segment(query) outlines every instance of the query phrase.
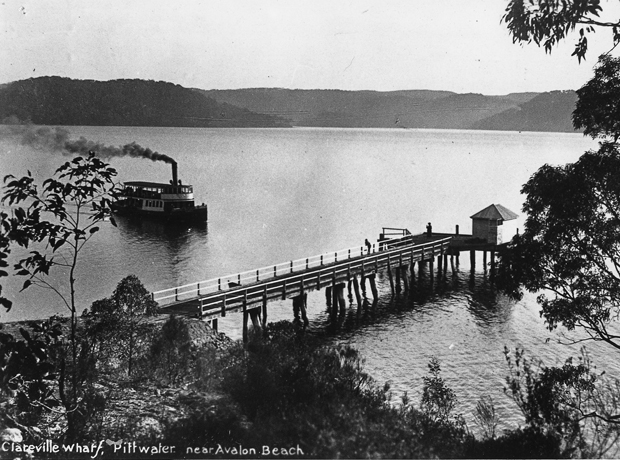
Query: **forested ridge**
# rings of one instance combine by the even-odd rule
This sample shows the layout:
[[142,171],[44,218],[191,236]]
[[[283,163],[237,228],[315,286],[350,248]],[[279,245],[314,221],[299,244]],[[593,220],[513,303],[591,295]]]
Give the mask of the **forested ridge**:
[[414,90],[390,91],[295,90],[279,88],[253,88],[230,90],[197,90],[219,102],[232,104],[256,112],[277,115],[287,119],[295,126],[424,129],[479,129],[529,131],[574,132],[571,121],[576,95],[574,91],[556,91],[541,93],[526,92],[494,96],[472,93],[462,94],[446,91]]
[[59,77],[39,77],[0,85],[0,121],[10,118],[42,125],[148,126],[187,127],[281,127],[296,126],[319,127],[460,129],[573,132],[571,116],[576,98],[575,91],[555,91],[543,93],[512,93],[500,96],[427,90],[375,91],[312,90],[271,88],[257,88],[226,90],[207,90],[186,88],[172,83],[132,79],[105,81],[81,80]]
[[501,113],[475,123],[471,128],[475,129],[500,130],[535,131],[571,132],[575,131],[571,118],[577,99],[577,94],[573,91],[553,91],[543,93],[513,109]]
[[108,81],[80,80],[58,77],[41,77],[13,82],[0,88],[0,120],[13,116],[20,120],[45,125],[143,126],[192,127],[271,127],[288,125],[284,120],[278,117],[253,113],[248,110],[217,102],[194,91],[172,83],[141,80],[116,80]]

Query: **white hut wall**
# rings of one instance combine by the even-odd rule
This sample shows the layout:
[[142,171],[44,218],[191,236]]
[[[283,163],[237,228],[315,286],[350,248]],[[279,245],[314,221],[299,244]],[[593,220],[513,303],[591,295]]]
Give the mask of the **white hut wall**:
[[502,237],[503,235],[503,242],[506,243],[510,242],[517,232],[518,227],[518,223],[517,219],[512,220],[503,222]]

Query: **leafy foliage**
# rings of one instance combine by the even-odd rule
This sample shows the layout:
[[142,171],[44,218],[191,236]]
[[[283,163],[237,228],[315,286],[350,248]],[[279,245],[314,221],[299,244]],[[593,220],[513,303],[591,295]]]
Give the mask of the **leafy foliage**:
[[[178,349],[167,362],[159,363],[160,352],[143,358],[159,370],[143,375],[141,380],[126,381],[116,388],[121,394],[131,387],[131,398],[135,399],[141,387],[147,389],[150,404],[160,393],[152,389],[161,383],[179,385],[192,390],[179,391],[178,402],[186,407],[175,416],[159,421],[164,432],[144,430],[143,414],[129,412],[118,426],[119,420],[111,418],[108,405],[109,391],[95,384],[94,377],[107,389],[113,374],[107,372],[104,379],[90,371],[81,372],[80,404],[76,406],[75,417],[80,424],[73,439],[129,437],[139,443],[163,442],[176,445],[183,451],[185,446],[239,445],[258,446],[267,443],[276,446],[300,446],[306,458],[359,457],[403,458],[466,457],[484,458],[517,457],[559,457],[564,454],[558,432],[530,426],[480,441],[469,434],[462,417],[453,415],[456,399],[441,377],[439,363],[432,359],[424,385],[421,410],[414,408],[406,395],[399,407],[391,403],[389,387],[380,388],[364,371],[357,351],[345,346],[325,346],[311,336],[303,335],[290,323],[269,324],[265,337],[255,336],[247,348],[239,343],[224,350],[215,359],[212,355],[213,349],[188,350],[187,330],[178,318],[171,317],[158,334],[152,336],[152,350],[161,350],[167,346]],[[104,360],[90,333],[94,329],[79,328],[81,367],[91,368],[87,357]],[[52,375],[71,362],[60,358],[69,351],[67,342],[58,347],[46,347]],[[16,420],[36,422],[37,413],[31,404]],[[46,390],[56,387],[52,377]],[[213,359],[203,360],[207,351]]]
[[596,138],[611,138],[615,144],[620,134],[620,59],[605,55],[601,55],[594,71],[594,77],[577,91],[578,99],[573,115],[573,123],[576,129],[584,128],[584,134]]
[[574,123],[592,137],[604,137],[598,150],[585,152],[576,163],[559,166],[543,165],[521,189],[526,198],[523,209],[527,216],[524,233],[515,237],[501,257],[497,281],[501,287],[516,297],[522,296],[521,287],[533,292],[541,291],[538,300],[542,307],[542,314],[551,330],[561,324],[570,330],[581,326],[593,339],[606,342],[616,349],[620,349],[619,336],[612,330],[620,312],[620,235],[617,231],[620,220],[620,186],[617,179],[620,174],[620,155],[617,142],[620,132],[616,119],[620,102],[620,80],[616,75],[620,70],[620,60],[602,56],[594,77],[578,92],[579,98],[574,115]]
[[455,392],[445,384],[444,380],[440,375],[441,368],[438,359],[433,357],[428,364],[430,376],[423,376],[424,385],[421,403],[421,409],[432,421],[448,422],[458,402]]
[[247,424],[240,415],[237,407],[228,400],[215,405],[201,403],[193,405],[191,413],[186,417],[176,420],[169,420],[165,422],[164,438],[173,444],[184,446],[228,446],[244,444],[249,436]]
[[502,21],[505,22],[513,38],[513,42],[533,42],[537,45],[543,47],[547,53],[551,52],[554,46],[563,40],[579,25],[586,26],[579,29],[579,38],[576,44],[572,55],[577,57],[579,62],[584,59],[588,48],[587,33],[593,33],[596,27],[612,27],[614,46],[620,41],[620,21],[610,22],[601,20],[599,16],[603,10],[600,0],[511,0],[506,9]]
[[[59,352],[57,357],[59,361],[58,370],[59,398],[62,403],[68,423],[68,438],[73,440],[79,429],[83,412],[80,408],[84,395],[83,388],[85,364],[90,358],[88,342],[80,343],[77,328],[75,285],[79,256],[84,246],[99,229],[98,225],[110,214],[110,201],[116,197],[118,192],[114,179],[117,171],[91,154],[88,158],[77,157],[58,168],[54,177],[45,180],[39,190],[31,174],[18,178],[8,174],[4,179],[6,186],[1,202],[13,207],[11,217],[6,213],[0,214],[0,261],[5,261],[13,245],[32,248],[28,256],[20,260],[14,267],[17,276],[27,276],[22,291],[33,284],[52,289],[70,312],[71,320],[68,344],[68,353]],[[68,292],[52,284],[48,277],[53,267],[63,267],[68,270]],[[1,303],[8,309],[11,305],[4,299]],[[25,203],[25,208],[17,206]],[[8,275],[3,271],[0,275]]]
[[268,439],[275,445],[301,445],[305,456],[324,458],[363,458],[374,457],[397,458],[446,456],[453,457],[462,456],[469,437],[463,425],[434,418],[410,406],[407,398],[400,408],[393,407],[390,401],[389,386],[379,387],[363,369],[361,360],[356,350],[345,346],[325,347],[308,335],[301,335],[288,322],[268,326],[266,338],[255,337],[246,352],[242,347],[230,349],[230,366],[225,369],[221,388],[233,398],[253,425],[245,441],[249,444]]
[[[546,367],[539,361],[531,361],[525,358],[523,350],[516,349],[514,355],[506,348],[504,352],[510,369],[506,390],[521,409],[529,429],[562,441],[562,456],[573,456],[577,453],[583,456],[606,456],[611,453],[617,454],[617,443],[620,438],[620,426],[603,422],[609,422],[619,417],[610,414],[610,410],[618,410],[618,405],[608,405],[608,398],[601,393],[601,388],[598,384],[601,376],[594,373],[587,355],[584,351],[576,364],[571,357],[560,367]],[[602,393],[606,393],[609,388],[604,388]]]
[[118,282],[112,297],[96,301],[91,305],[91,311],[85,310],[82,316],[85,320],[86,334],[94,340],[101,354],[109,360],[116,359],[127,365],[127,374],[131,375],[137,358],[146,351],[150,343],[149,341],[152,327],[147,322],[148,317],[153,316],[157,313],[157,304],[152,299],[149,292],[135,275],[129,275]]
[[[8,214],[4,212],[0,212],[0,278],[9,276],[9,273],[6,271],[9,266],[8,259],[10,252],[10,247],[11,239],[8,237],[11,230],[11,225]],[[12,306],[12,301],[2,295],[2,286],[0,283],[0,307],[4,307],[8,312]]]
[[16,397],[16,409],[22,412],[34,411],[39,412],[42,407],[58,407],[58,401],[54,395],[54,387],[53,383],[57,377],[57,370],[50,352],[52,347],[57,344],[62,333],[59,323],[51,319],[43,323],[33,325],[32,333],[21,327],[19,331],[23,339],[19,340],[9,334],[0,332],[0,396],[7,397]]
[[500,418],[495,408],[492,398],[488,395],[478,400],[474,414],[474,419],[482,431],[483,439],[494,439],[496,436],[496,430],[500,420]]
[[495,438],[490,438],[480,441],[472,442],[468,447],[466,454],[466,458],[487,458],[491,459],[506,458],[571,458],[561,447],[561,441],[555,434],[549,433],[544,433],[530,427],[525,427],[505,432],[502,436]]
[[598,152],[586,152],[577,163],[557,167],[546,165],[539,169],[521,190],[527,196],[523,209],[527,214],[524,233],[513,240],[502,257],[497,283],[517,297],[521,296],[521,285],[531,292],[544,291],[537,299],[542,307],[542,314],[551,330],[561,324],[571,330],[578,326],[588,332],[593,340],[603,341],[620,350],[620,345],[612,325],[620,312],[620,234],[616,231],[620,218],[620,186],[617,180],[620,173],[620,154],[615,144],[604,144]]
[[[602,55],[593,78],[577,92],[579,97],[573,116],[574,125],[594,138],[603,138],[598,150],[585,152],[577,162],[561,166],[543,165],[523,187],[522,192],[526,197],[523,210],[527,215],[524,232],[514,238],[500,257],[497,285],[515,297],[521,298],[523,288],[538,295],[541,312],[550,330],[562,325],[569,330],[580,328],[586,332],[591,340],[601,341],[620,351],[617,320],[620,314],[620,235],[617,230],[620,223],[620,154],[617,141],[620,136],[620,127],[617,123],[620,81],[617,75],[620,68],[620,60]],[[608,446],[617,444],[620,425],[619,382],[613,379],[603,382],[591,370],[587,359],[576,365],[570,359],[561,367],[544,367],[539,363],[537,370],[518,350],[513,359],[506,355],[512,371],[508,382],[511,394],[523,412],[530,429],[562,440],[564,453],[572,455],[574,451],[584,455],[604,455]],[[598,6],[598,2],[586,1],[581,6]],[[594,441],[587,446],[586,439]]]
[[161,330],[154,338],[151,344],[148,359],[148,369],[153,376],[165,384],[172,385],[179,385],[188,376],[192,369],[191,356],[191,344],[188,329],[184,322],[180,320],[173,315],[166,321]]
[[[71,249],[69,258],[58,258],[35,249],[31,251],[29,256],[19,261],[15,266],[16,274],[28,277],[23,286],[24,290],[32,284],[48,287],[56,292],[70,311],[75,312],[74,291],[75,271],[79,254],[84,246],[99,229],[98,224],[110,215],[109,202],[118,195],[118,190],[113,181],[117,171],[92,155],[87,158],[77,157],[58,168],[55,174],[57,178],[46,179],[43,183],[40,192],[31,174],[20,178],[8,175],[3,179],[6,185],[2,203],[11,206],[26,203],[27,208],[15,207],[10,217],[6,214],[2,214],[2,239],[4,254],[13,243],[28,249],[33,243],[45,243],[45,249],[52,254],[58,253],[59,249],[66,245]],[[70,292],[66,294],[50,284],[45,277],[55,265],[70,268]]]

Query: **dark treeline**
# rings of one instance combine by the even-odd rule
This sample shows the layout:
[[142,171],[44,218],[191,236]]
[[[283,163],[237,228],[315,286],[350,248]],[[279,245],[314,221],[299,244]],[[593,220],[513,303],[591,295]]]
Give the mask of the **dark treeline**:
[[0,86],[0,120],[15,119],[45,125],[208,127],[270,127],[291,126],[330,127],[396,128],[477,129],[528,131],[573,132],[571,116],[576,96],[575,91],[556,91],[544,93],[513,93],[501,96],[417,90],[381,92],[376,91],[306,90],[271,88],[261,88],[230,90],[208,90],[190,89],[170,83],[140,80],[115,80],[105,82],[54,77],[41,77],[14,82]]
[[227,104],[221,104],[192,90],[171,83],[140,80],[116,80],[103,82],[90,80],[76,80],[58,77],[40,77],[10,83],[0,88],[0,120],[12,117],[37,124],[50,125],[138,126],[199,127],[263,127],[288,126],[283,119],[273,116],[259,114]]

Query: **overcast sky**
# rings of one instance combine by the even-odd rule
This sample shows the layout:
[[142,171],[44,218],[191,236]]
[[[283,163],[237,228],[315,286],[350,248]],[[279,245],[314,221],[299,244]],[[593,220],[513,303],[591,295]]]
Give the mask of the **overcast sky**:
[[[268,87],[362,90],[430,89],[490,94],[561,89],[579,89],[591,76],[597,55],[611,48],[610,31],[600,31],[591,38],[588,60],[580,65],[570,55],[576,39],[572,37],[550,55],[533,45],[514,45],[505,26],[500,23],[507,0],[178,0],[0,0],[0,83],[47,75],[56,75],[79,79],[105,80],[127,78],[161,80],[204,89]],[[610,13],[611,7],[603,0],[605,11]]]

